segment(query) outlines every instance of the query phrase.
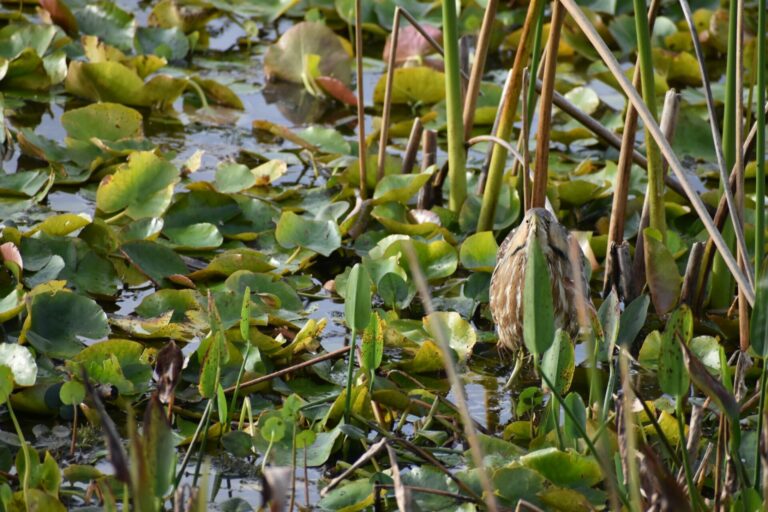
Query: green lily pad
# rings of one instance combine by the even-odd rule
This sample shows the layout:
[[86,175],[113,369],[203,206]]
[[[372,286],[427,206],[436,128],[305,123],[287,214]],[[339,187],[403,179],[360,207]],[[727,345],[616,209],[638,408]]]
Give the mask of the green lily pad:
[[405,243],[411,243],[416,253],[419,264],[426,277],[430,280],[448,277],[454,273],[458,264],[458,256],[455,248],[445,241],[439,240],[427,243],[417,240],[411,240],[408,236],[398,235],[391,235],[380,241],[375,248],[370,251],[369,256],[374,259],[388,258],[394,256],[398,257],[401,265],[412,274],[409,261],[406,256],[404,247]]
[[477,338],[474,328],[456,312],[441,312],[432,313],[423,318],[424,329],[431,335],[433,339],[437,340],[440,335],[446,336],[450,346],[457,354],[462,362],[468,359],[477,340]]
[[166,107],[172,104],[186,89],[188,82],[184,79],[171,77],[167,75],[157,75],[145,83],[136,71],[119,62],[109,61],[88,63],[77,61],[71,61],[65,82],[65,88],[70,94],[94,101],[111,102],[134,106],[151,107]]
[[115,103],[98,103],[67,111],[61,117],[61,122],[69,138],[87,140],[95,137],[104,140],[114,141],[125,138],[135,138],[143,136],[143,118],[139,112],[131,108]]
[[310,249],[323,255],[328,256],[341,246],[341,237],[338,225],[332,221],[322,221],[310,219],[304,216],[300,216],[287,210],[281,216],[278,222],[275,235],[279,244],[288,249],[299,247]]
[[134,241],[122,245],[121,250],[142,274],[156,283],[161,283],[166,278],[172,275],[181,274],[186,274],[188,270],[182,259],[172,250],[158,243],[150,241]]
[[556,448],[544,448],[530,453],[521,457],[520,461],[524,466],[537,471],[549,480],[557,485],[590,487],[602,481],[604,477],[599,464],[593,457],[584,455],[571,450],[561,451]]
[[469,237],[462,243],[459,256],[463,267],[471,271],[492,272],[496,264],[496,255],[498,251],[498,245],[492,232],[487,231],[474,234]]
[[170,203],[174,184],[179,180],[179,173],[175,166],[166,160],[149,151],[135,152],[130,156],[129,161],[119,167],[115,174],[105,177],[100,184],[96,196],[97,208],[105,213],[112,213],[122,210],[130,217],[136,219],[147,217],[158,217],[165,211]]
[[431,173],[423,173],[419,174],[397,174],[384,176],[377,184],[373,196],[374,204],[381,204],[393,201],[404,203],[417,193],[431,177]]
[[73,356],[83,349],[82,338],[97,339],[105,337],[109,332],[106,314],[96,302],[91,299],[75,293],[63,290],[52,292],[44,292],[35,294],[30,301],[28,307],[29,314],[24,335],[31,345],[41,352],[53,357],[67,358]]
[[199,223],[183,227],[165,229],[164,233],[173,245],[178,249],[212,249],[220,246],[223,241],[223,237],[217,227],[209,223]]

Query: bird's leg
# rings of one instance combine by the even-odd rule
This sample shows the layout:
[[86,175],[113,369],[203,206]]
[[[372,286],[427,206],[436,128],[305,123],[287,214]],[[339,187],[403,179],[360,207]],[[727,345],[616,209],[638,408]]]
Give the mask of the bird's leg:
[[516,354],[515,366],[514,367],[509,378],[505,384],[504,389],[511,389],[514,385],[523,367],[524,357],[524,353],[523,349],[517,349]]

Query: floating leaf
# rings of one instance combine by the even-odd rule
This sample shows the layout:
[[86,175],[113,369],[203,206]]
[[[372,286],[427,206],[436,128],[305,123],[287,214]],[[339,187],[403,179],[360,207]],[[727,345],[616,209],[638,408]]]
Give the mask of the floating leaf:
[[526,467],[536,470],[553,483],[566,486],[575,485],[590,487],[602,481],[603,477],[599,463],[591,456],[586,456],[572,450],[562,451],[555,448],[545,448],[530,453],[521,457],[520,462]]
[[592,88],[583,86],[577,86],[566,93],[564,97],[585,113],[589,115],[593,114],[599,106],[600,100],[596,92]]
[[423,319],[424,328],[434,340],[438,341],[440,336],[445,336],[450,346],[457,354],[462,362],[467,361],[477,340],[477,338],[474,328],[456,312],[446,312],[438,311],[425,316]]
[[135,138],[143,136],[143,118],[139,112],[131,108],[115,103],[97,103],[80,108],[67,111],[61,117],[61,122],[69,137],[74,139],[89,140],[93,137],[104,140],[115,141],[126,138]]
[[140,272],[156,283],[161,283],[165,279],[176,274],[187,274],[187,268],[182,259],[172,250],[155,242],[145,241],[136,241],[123,244],[120,249],[127,256],[131,263],[137,267]]
[[423,173],[419,174],[398,174],[385,176],[377,183],[373,197],[373,204],[381,204],[392,201],[404,203],[417,193],[431,177],[431,173]]
[[276,43],[270,46],[264,57],[264,71],[268,78],[286,81],[301,84],[307,79],[305,73],[307,62],[312,56],[316,56],[319,75],[335,78],[348,85],[351,80],[350,57],[336,34],[322,22],[302,22],[294,25],[285,32]]
[[89,63],[77,61],[71,61],[65,82],[65,89],[71,94],[94,101],[109,102],[142,107],[165,107],[171,105],[184,91],[188,87],[185,79],[171,77],[167,75],[155,75],[152,79],[145,83],[136,71],[119,62],[110,61]]
[[69,358],[83,349],[82,338],[98,340],[106,336],[109,332],[106,314],[96,302],[89,298],[66,290],[60,290],[55,292],[44,292],[35,294],[28,303],[29,316],[25,325],[24,335],[32,346],[51,357]]
[[279,219],[275,233],[278,243],[282,246],[288,248],[303,247],[319,253],[325,256],[329,256],[341,246],[341,236],[338,225],[332,221],[320,221],[301,216],[289,211],[284,211]]
[[131,154],[127,163],[119,167],[115,174],[105,177],[100,184],[96,196],[96,203],[98,208],[105,213],[113,213],[124,209],[128,216],[135,219],[161,216],[170,203],[174,184],[179,180],[179,172],[173,164],[151,152],[143,151]]
[[[432,68],[431,67],[417,67],[399,68],[394,71],[393,77],[391,101],[394,104],[401,104],[416,103],[433,104],[445,99],[445,74]],[[384,100],[386,76],[382,75],[374,90],[373,98],[375,103],[382,103]]]
[[477,272],[492,272],[496,264],[496,255],[498,251],[498,245],[492,231],[479,232],[468,237],[462,244],[459,255],[463,267],[469,270]]

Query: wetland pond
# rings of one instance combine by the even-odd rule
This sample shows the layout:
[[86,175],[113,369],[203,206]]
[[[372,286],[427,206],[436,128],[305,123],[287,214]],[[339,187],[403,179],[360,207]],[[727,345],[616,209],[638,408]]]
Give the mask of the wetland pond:
[[[666,191],[666,242],[647,242],[648,283],[636,293],[601,295],[619,151],[569,116],[572,107],[620,137],[628,103],[619,85],[570,16],[563,24],[554,87],[571,107],[553,108],[547,198],[584,253],[596,313],[577,345],[559,331],[536,371],[528,358],[512,387],[506,385],[517,357],[499,350],[489,303],[489,287],[499,244],[523,215],[521,175],[511,154],[501,179],[491,229],[478,230],[491,134],[530,4],[498,5],[466,152],[466,199],[451,209],[450,179],[437,179],[449,158],[445,65],[437,50],[406,21],[402,22],[390,95],[384,93],[395,6],[405,9],[441,43],[442,2],[363,0],[363,108],[367,170],[361,187],[352,0],[170,0],[146,1],[24,0],[0,6],[0,153],[0,219],[2,223],[0,290],[0,506],[5,510],[257,510],[270,506],[314,510],[396,510],[408,499],[408,510],[481,510],[495,500],[504,511],[524,501],[536,510],[601,510],[633,495],[611,467],[620,467],[617,402],[630,387],[636,396],[631,415],[645,447],[675,464],[687,411],[656,373],[680,329],[701,366],[718,380],[730,368],[724,359],[739,343],[738,321],[727,300],[705,297],[693,316],[679,298],[692,245],[708,236],[690,203],[672,187]],[[696,192],[713,212],[718,203],[717,168],[700,74],[680,7],[664,5],[652,31],[659,103],[670,86],[682,90],[677,136],[671,141]],[[708,72],[718,110],[726,100],[723,57],[729,12],[717,2],[696,2],[696,24],[704,33]],[[630,75],[636,43],[633,13],[623,2],[580,1]],[[469,76],[488,0],[462,0],[457,24]],[[636,164],[629,179],[624,236],[636,248],[648,178]],[[705,407],[705,435],[690,457],[706,475],[720,411],[697,390],[684,407]],[[746,164],[744,232],[750,243],[756,235],[755,155],[749,150]],[[747,473],[756,471],[756,420],[747,409],[740,448]],[[409,138],[423,129],[437,136],[433,154],[408,153]],[[550,9],[542,7],[534,58],[537,64],[548,38]],[[463,391],[450,384],[443,353],[447,346]],[[265,379],[257,379],[335,351],[338,355]],[[528,113],[531,152],[535,149],[539,111]],[[474,426],[467,430],[461,414],[462,392]],[[554,381],[558,400],[537,375],[542,370]],[[358,348],[354,367],[344,349],[354,339]],[[754,27],[748,26],[743,44],[754,52]],[[593,441],[610,462],[611,476],[591,446]],[[702,475],[698,491],[709,500],[713,491]],[[384,116],[388,129],[385,151],[378,153]],[[645,135],[639,129],[634,142],[643,155]],[[619,368],[618,346],[632,361]],[[755,97],[744,88],[750,116]],[[479,469],[472,448],[486,455]],[[757,366],[745,378],[754,386]]]

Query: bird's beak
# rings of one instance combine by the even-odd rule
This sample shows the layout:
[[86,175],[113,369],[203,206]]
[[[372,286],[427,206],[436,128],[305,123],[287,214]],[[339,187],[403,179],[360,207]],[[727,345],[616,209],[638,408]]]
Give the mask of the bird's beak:
[[537,233],[539,230],[544,229],[544,222],[542,218],[540,216],[536,215],[532,215],[531,220],[531,225],[530,229],[533,233]]

